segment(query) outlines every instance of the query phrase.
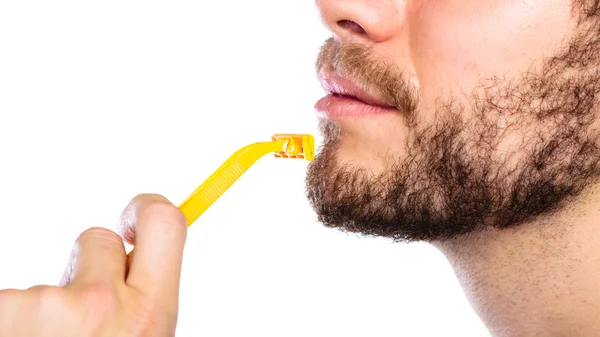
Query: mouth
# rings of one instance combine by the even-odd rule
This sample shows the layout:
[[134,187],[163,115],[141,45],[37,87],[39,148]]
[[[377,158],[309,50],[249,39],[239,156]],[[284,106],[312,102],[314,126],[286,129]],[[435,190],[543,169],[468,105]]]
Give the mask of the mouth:
[[337,74],[328,67],[323,67],[319,73],[319,79],[323,88],[328,92],[328,95],[319,100],[315,105],[315,110],[319,118],[326,119],[334,121],[343,119],[354,118],[361,118],[371,116],[391,113],[396,111],[395,107],[382,99],[366,91],[350,80]]

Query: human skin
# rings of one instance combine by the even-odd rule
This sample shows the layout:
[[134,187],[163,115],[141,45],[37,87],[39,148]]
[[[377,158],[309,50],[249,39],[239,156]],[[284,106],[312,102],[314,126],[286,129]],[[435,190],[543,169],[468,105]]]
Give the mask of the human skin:
[[[593,62],[599,61],[595,54],[581,50],[565,53],[571,39],[581,32],[571,0],[317,0],[324,21],[334,34],[334,43],[367,47],[373,58],[340,63],[347,69],[380,59],[403,76],[383,76],[392,90],[377,90],[384,85],[358,71],[371,93],[399,109],[396,113],[376,117],[340,118],[324,124],[328,141],[309,171],[309,196],[318,214],[328,226],[406,240],[426,240],[437,246],[449,259],[474,308],[494,336],[590,336],[599,334],[600,253],[597,246],[598,199],[596,177],[596,81]],[[178,282],[185,232],[181,214],[160,196],[146,196],[129,208],[123,221],[121,237],[104,229],[92,229],[82,234],[61,287],[35,287],[26,291],[7,290],[0,292],[0,335],[120,336],[174,335],[176,322]],[[130,238],[135,226],[138,237],[130,271],[126,271],[125,256],[120,237]],[[418,202],[397,203],[384,193],[396,182],[403,182],[403,188],[392,190],[399,199],[414,191]],[[500,192],[513,191],[518,201],[528,206],[514,209]],[[463,176],[464,186],[451,179],[463,163],[468,175]],[[555,144],[557,150],[534,162],[530,158]],[[432,175],[447,163],[449,180]],[[332,190],[333,177],[351,183]],[[436,149],[448,150],[439,162],[433,161]],[[418,104],[409,104],[405,96],[412,93],[418,96]],[[556,92],[546,85],[555,80],[562,85]],[[369,186],[379,187],[372,195],[360,189]],[[544,61],[557,55],[565,56],[549,64]],[[524,189],[531,198],[518,199]],[[591,65],[580,65],[583,55]],[[422,186],[434,187],[429,195]],[[467,204],[466,210],[451,208]],[[85,263],[99,258],[103,263]],[[401,212],[405,209],[430,212]],[[543,84],[527,81],[543,79]],[[546,191],[552,198],[543,200]],[[486,168],[485,175],[476,168]],[[524,103],[514,104],[519,97]]]
[[[132,337],[137,336],[174,336],[177,322],[182,258],[187,232],[187,220],[177,207],[160,195],[144,194],[133,198],[120,218],[118,234],[105,228],[91,228],[82,233],[76,240],[69,263],[58,286],[37,286],[24,290],[9,289],[0,291],[0,336],[80,336]],[[124,241],[135,245],[135,250],[128,265]]]
[[320,114],[325,143],[308,170],[307,194],[321,221],[330,227],[371,236],[387,237],[399,241],[427,241],[446,255],[473,307],[494,336],[591,336],[600,334],[600,287],[600,252],[598,245],[600,154],[597,111],[600,94],[598,4],[593,1],[546,0],[316,0],[324,22],[334,36],[326,42],[317,62],[318,71],[334,72],[358,85],[374,100],[396,111],[377,115]]

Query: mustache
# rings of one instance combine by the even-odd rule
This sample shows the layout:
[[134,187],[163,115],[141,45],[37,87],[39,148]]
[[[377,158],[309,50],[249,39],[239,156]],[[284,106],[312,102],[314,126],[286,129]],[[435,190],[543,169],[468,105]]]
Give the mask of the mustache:
[[371,48],[355,43],[341,43],[332,38],[328,38],[320,49],[315,66],[318,74],[323,67],[329,66],[338,74],[352,81],[366,90],[377,93],[387,103],[395,107],[408,117],[413,116],[419,101],[418,89],[410,82],[408,77],[398,66],[382,57],[376,57]]

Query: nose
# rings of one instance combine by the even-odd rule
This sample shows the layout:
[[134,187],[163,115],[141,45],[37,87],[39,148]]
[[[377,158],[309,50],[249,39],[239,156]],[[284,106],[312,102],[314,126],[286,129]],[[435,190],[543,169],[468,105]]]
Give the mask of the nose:
[[340,40],[345,41],[352,39],[367,39],[373,42],[379,43],[390,39],[398,32],[402,19],[402,4],[407,0],[316,0],[323,21],[326,25]]

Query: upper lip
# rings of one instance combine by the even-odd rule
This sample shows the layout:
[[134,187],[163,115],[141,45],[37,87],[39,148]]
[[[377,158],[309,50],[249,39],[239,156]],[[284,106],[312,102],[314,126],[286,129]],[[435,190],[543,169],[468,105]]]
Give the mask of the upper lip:
[[393,105],[392,105],[378,97],[372,95],[358,86],[356,83],[336,73],[325,65],[319,72],[319,79],[324,89],[332,94],[351,97],[370,105],[386,108],[393,108]]

